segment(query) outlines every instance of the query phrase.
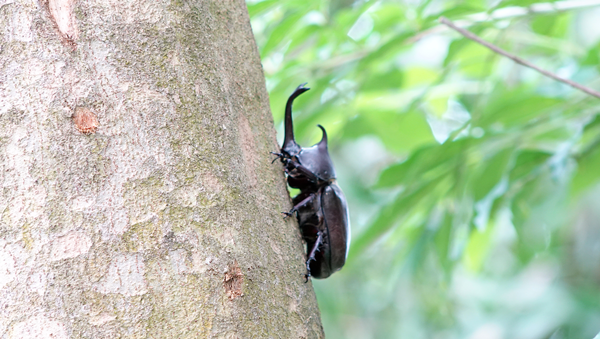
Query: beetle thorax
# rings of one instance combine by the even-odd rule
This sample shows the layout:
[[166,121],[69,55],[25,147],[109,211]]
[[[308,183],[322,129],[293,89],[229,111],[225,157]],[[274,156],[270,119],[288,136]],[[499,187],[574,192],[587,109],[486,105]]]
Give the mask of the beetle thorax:
[[317,144],[313,146],[308,148],[303,148],[297,156],[297,158],[300,164],[307,168],[313,173],[320,179],[324,181],[329,181],[336,177],[332,161],[327,151],[327,149],[319,148]]

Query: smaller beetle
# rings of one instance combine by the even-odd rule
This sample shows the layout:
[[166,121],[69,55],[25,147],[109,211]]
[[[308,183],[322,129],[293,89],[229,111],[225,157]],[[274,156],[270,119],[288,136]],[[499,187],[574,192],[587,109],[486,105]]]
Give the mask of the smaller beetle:
[[287,217],[296,214],[303,238],[307,242],[306,279],[312,276],[316,278],[326,278],[343,267],[346,260],[350,242],[350,232],[348,210],[346,200],[342,191],[336,182],[334,167],[328,152],[326,131],[322,126],[318,125],[323,134],[322,140],[312,147],[304,148],[295,143],[292,116],[292,105],[295,98],[310,89],[301,83],[287,100],[285,115],[285,133],[284,140],[280,153],[274,153],[283,163],[289,186],[300,190],[299,194],[291,200],[295,206],[288,212],[283,212]]

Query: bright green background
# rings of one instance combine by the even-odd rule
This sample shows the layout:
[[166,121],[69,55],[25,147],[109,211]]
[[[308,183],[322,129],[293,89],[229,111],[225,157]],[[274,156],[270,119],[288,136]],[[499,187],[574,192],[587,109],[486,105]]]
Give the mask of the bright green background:
[[544,68],[599,90],[600,7],[585,7],[581,0],[542,4],[529,0],[486,1],[482,0],[440,1],[265,0],[248,2],[254,32],[261,53],[273,113],[280,132],[285,102],[295,87],[306,81],[311,90],[296,100],[294,115],[298,141],[307,147],[321,138],[316,123],[326,126],[339,181],[349,201],[353,236],[350,254],[345,269],[323,281],[314,280],[327,338],[482,339],[593,338],[600,329],[600,101],[495,54],[437,23],[441,14],[493,43]]

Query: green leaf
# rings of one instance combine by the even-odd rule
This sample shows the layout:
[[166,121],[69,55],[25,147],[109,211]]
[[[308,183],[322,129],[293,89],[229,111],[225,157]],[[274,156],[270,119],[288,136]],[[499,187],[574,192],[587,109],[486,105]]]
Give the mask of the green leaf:
[[393,89],[398,89],[402,87],[404,77],[404,73],[397,69],[392,69],[382,73],[376,72],[368,73],[366,79],[364,79],[360,89],[364,92],[371,91],[379,91]]
[[568,32],[570,22],[572,17],[571,13],[558,13],[560,14],[548,15],[538,15],[533,18],[531,26],[534,32],[544,35],[548,36],[557,37],[564,37]]
[[597,45],[590,49],[587,53],[585,57],[581,62],[582,65],[595,66],[597,67],[600,63],[600,44],[597,44]]
[[368,64],[375,61],[380,60],[385,60],[398,53],[400,51],[409,48],[404,44],[406,40],[415,34],[412,32],[402,32],[385,42],[372,52],[367,55],[360,63],[358,67],[364,67]]
[[486,113],[474,123],[484,128],[493,125],[497,125],[502,128],[517,126],[520,124],[526,123],[545,114],[547,115],[553,109],[564,102],[562,98],[540,96],[525,89],[519,89],[508,91],[500,87],[494,95],[493,93],[493,99],[488,102]]
[[407,160],[401,163],[393,165],[383,170],[381,175],[376,185],[379,188],[398,186],[404,183],[409,184],[414,183],[431,178],[436,178],[453,170],[456,165],[461,163],[461,153],[466,152],[470,146],[473,146],[471,140],[462,139],[455,142],[450,142],[440,145],[434,145],[422,148],[413,153]]
[[271,30],[269,38],[260,52],[262,56],[268,55],[272,50],[281,45],[285,41],[291,41],[289,37],[291,32],[293,32],[300,19],[305,15],[307,11],[302,11],[289,16],[282,20],[280,24],[272,32]]
[[[462,37],[453,40],[450,45],[443,64],[446,68],[452,61],[468,62],[476,56],[483,56],[487,59],[489,52],[485,47],[481,46],[469,39]],[[488,23],[482,23],[469,28],[469,31],[477,35],[481,35],[488,27]],[[485,61],[489,63],[489,60]]]
[[446,273],[449,273],[452,266],[452,261],[450,258],[450,246],[452,239],[452,218],[451,214],[447,213],[443,215],[443,220],[440,225],[434,236],[435,249],[441,265],[445,270]]
[[[406,191],[399,194],[395,201],[383,208],[373,223],[369,226],[365,232],[356,238],[351,248],[349,256],[355,255],[361,252],[369,245],[390,229],[398,220],[401,216],[405,216],[410,213],[413,213],[419,204],[423,203],[430,206],[441,193],[449,189],[450,183],[445,177],[441,176],[415,188],[410,191]],[[428,200],[426,203],[422,200]]]
[[520,151],[516,157],[515,163],[511,171],[509,180],[512,182],[523,178],[529,175],[534,175],[541,170],[541,167],[545,165],[545,164],[551,156],[551,154],[542,151],[532,150],[524,150]]
[[265,0],[263,1],[248,5],[248,10],[250,17],[253,17],[258,15],[276,6],[280,5],[280,1],[272,0]]
[[474,230],[472,232],[469,239],[468,244],[463,255],[463,263],[467,269],[473,272],[477,272],[481,270],[491,247],[492,237],[495,227],[487,227],[484,231]]
[[600,147],[596,146],[588,152],[580,157],[577,162],[578,167],[575,175],[573,179],[572,190],[575,194],[595,185],[600,181]]
[[508,169],[509,163],[513,154],[513,149],[505,149],[489,157],[485,157],[481,160],[480,165],[476,170],[472,184],[472,188],[474,199],[477,201],[483,199],[500,180],[507,171]]
[[343,130],[343,138],[355,139],[365,135],[375,135],[379,137],[384,144],[389,150],[397,153],[401,153],[409,151],[427,144],[435,142],[426,120],[423,115],[416,112],[410,112],[402,114],[386,111],[375,111],[361,114],[347,123]]

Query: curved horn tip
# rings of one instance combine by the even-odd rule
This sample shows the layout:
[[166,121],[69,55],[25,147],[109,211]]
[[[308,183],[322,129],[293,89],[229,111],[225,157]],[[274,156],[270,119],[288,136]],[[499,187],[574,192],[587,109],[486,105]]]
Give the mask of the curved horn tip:
[[303,87],[307,85],[307,82],[305,82],[301,84],[297,87],[296,91],[297,90],[310,90],[310,88]]
[[327,134],[325,129],[322,125],[318,124],[317,126],[321,129],[323,134],[322,139],[319,143],[319,144],[323,144],[327,145]]

